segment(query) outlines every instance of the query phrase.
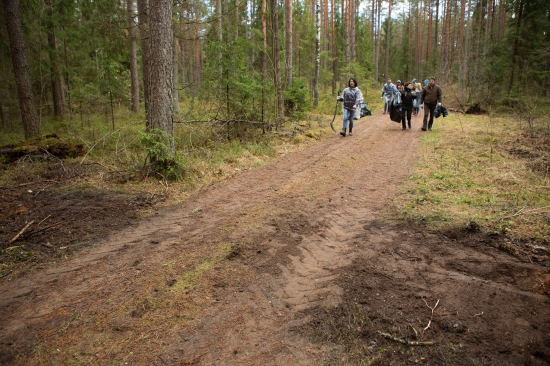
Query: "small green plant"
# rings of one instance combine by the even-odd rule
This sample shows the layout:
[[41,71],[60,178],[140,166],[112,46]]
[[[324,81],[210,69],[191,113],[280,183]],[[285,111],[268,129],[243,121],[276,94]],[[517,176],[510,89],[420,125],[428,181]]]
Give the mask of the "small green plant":
[[309,93],[309,89],[304,86],[309,84],[302,78],[295,78],[292,83],[292,87],[284,91],[284,95],[286,114],[297,119],[302,119],[310,109],[312,105],[311,101],[308,97]]
[[149,131],[140,133],[140,142],[147,150],[150,172],[158,173],[167,179],[176,180],[182,180],[186,172],[186,162],[182,155],[178,154],[178,152],[173,152],[174,141],[172,136],[163,130],[158,129],[154,129]]

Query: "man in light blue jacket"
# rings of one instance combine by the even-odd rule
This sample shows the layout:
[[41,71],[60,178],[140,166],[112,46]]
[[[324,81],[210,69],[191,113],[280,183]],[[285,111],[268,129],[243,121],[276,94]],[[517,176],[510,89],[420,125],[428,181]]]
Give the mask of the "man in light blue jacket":
[[384,110],[383,114],[389,113],[389,105],[393,95],[396,89],[395,85],[391,82],[391,78],[387,78],[387,83],[383,85],[382,92],[382,98],[384,98]]

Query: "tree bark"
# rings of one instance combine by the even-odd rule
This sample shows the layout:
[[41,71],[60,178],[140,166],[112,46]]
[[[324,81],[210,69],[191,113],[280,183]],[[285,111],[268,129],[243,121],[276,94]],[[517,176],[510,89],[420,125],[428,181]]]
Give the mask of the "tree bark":
[[49,49],[50,70],[51,74],[52,93],[52,97],[54,108],[54,116],[62,117],[64,113],[63,106],[64,97],[63,88],[63,82],[60,70],[60,62],[58,52],[57,42],[54,31],[53,12],[51,0],[45,0],[47,18],[46,24]]
[[262,84],[262,100],[261,109],[262,121],[264,121],[265,91],[265,81],[267,77],[267,4],[267,0],[262,0],[262,12],[261,10],[262,24],[263,47],[261,57]]
[[282,90],[281,74],[280,59],[279,39],[278,2],[277,0],[271,0],[272,31],[273,43],[272,41],[273,52],[274,74],[274,84],[276,92],[277,104],[277,110],[276,117],[284,117],[284,102]]
[[[379,75],[380,57],[381,35],[381,10],[382,0],[377,0],[377,13],[376,30],[377,28],[376,35],[376,39],[375,62],[375,76],[377,81],[379,81]],[[387,78],[387,75],[384,76]]]
[[223,76],[222,56],[223,57],[221,50],[221,47],[223,40],[223,31],[222,4],[222,0],[217,0],[216,4],[217,26],[216,30],[217,32],[217,38],[219,43],[218,46],[220,50],[218,53],[218,79],[221,83]]
[[481,1],[478,4],[478,11],[477,28],[475,55],[474,73],[474,77],[478,77],[478,68],[480,55],[481,39],[481,33],[483,17],[483,0],[479,0]]
[[9,41],[15,79],[18,91],[20,110],[26,139],[40,134],[40,125],[33,97],[28,65],[18,4],[18,0],[3,0],[5,18]]
[[387,79],[389,76],[389,56],[390,52],[391,24],[391,18],[392,0],[389,0],[388,9],[387,27],[386,38],[386,49],[385,70],[385,78]]
[[357,57],[356,50],[356,15],[355,0],[349,0],[350,6],[350,14],[349,18],[350,24],[350,45],[351,59],[354,63],[355,62]]
[[198,95],[199,88],[202,84],[202,70],[203,62],[201,42],[200,13],[199,12],[198,7],[195,6],[193,11],[194,17],[193,41],[194,49],[193,56],[194,54],[193,70],[194,68],[192,83],[193,87],[191,89],[194,96]]
[[514,85],[515,80],[514,76],[514,72],[516,67],[516,60],[518,55],[519,39],[519,34],[521,27],[521,23],[523,15],[523,0],[519,0],[516,7],[515,12],[515,22],[516,20],[515,29],[515,37],[512,51],[511,60],[511,68],[510,77],[508,85],[508,94],[510,94]]
[[333,76],[332,79],[332,89],[333,95],[336,90],[336,86],[338,78],[337,65],[337,49],[336,45],[335,24],[336,20],[335,13],[335,0],[331,0],[331,47],[332,61],[331,63]]
[[438,23],[439,15],[439,0],[436,0],[436,4],[435,21],[434,39],[433,43],[434,41],[433,49],[436,54],[438,54],[438,40],[439,42],[438,35],[438,29],[439,21]]
[[179,55],[178,48],[178,42],[176,38],[174,38],[173,51],[172,67],[172,71],[173,95],[172,94],[173,102],[173,114],[178,120],[180,113],[179,101],[178,82],[178,61]]
[[319,0],[316,0],[315,11],[315,22],[316,32],[315,55],[315,71],[313,84],[314,94],[314,105],[317,107],[319,103],[319,92],[318,88],[319,80],[320,58],[320,40],[321,36],[320,27],[320,7]]
[[[150,51],[149,46],[150,42],[149,37],[150,37],[149,30],[149,0],[137,0],[138,12],[141,51],[142,59],[142,68],[144,97],[145,111],[147,113],[149,106],[150,95],[149,86],[151,71],[150,73],[149,67]],[[152,126],[148,125],[150,119],[146,119],[147,128],[152,128]]]
[[286,89],[292,88],[293,70],[293,31],[292,24],[293,0],[285,0],[285,46],[286,80]]
[[431,59],[432,55],[432,47],[433,43],[432,38],[432,9],[431,0],[426,1],[428,5],[426,8],[427,13],[428,11],[428,30],[427,41],[426,56],[426,60],[428,63]]
[[134,0],[127,0],[128,33],[130,41],[130,49],[129,53],[130,63],[131,94],[131,110],[136,113],[138,113],[140,108],[139,91],[139,83],[137,61],[137,50],[135,34],[135,24],[134,19],[135,13],[134,4]]
[[171,138],[166,142],[169,146],[171,153],[175,153],[175,148],[173,138],[173,68],[172,63],[173,57],[172,0],[150,0],[149,25],[149,36],[148,43],[150,52],[149,65],[148,69],[149,73],[149,95],[147,116],[149,131],[162,130]]

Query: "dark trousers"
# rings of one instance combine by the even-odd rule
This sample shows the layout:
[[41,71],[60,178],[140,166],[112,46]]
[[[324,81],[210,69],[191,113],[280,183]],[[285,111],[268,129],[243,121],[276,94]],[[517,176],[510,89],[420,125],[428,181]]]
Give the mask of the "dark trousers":
[[[423,129],[427,129],[425,128],[431,129],[433,124],[434,117],[434,113],[436,106],[436,104],[428,104],[424,103],[424,110]],[[428,120],[428,112],[429,114],[429,123]]]
[[402,127],[404,129],[406,129],[406,118],[408,122],[408,127],[411,128],[411,123],[412,109],[404,109],[403,107],[402,112],[402,119],[401,117]]

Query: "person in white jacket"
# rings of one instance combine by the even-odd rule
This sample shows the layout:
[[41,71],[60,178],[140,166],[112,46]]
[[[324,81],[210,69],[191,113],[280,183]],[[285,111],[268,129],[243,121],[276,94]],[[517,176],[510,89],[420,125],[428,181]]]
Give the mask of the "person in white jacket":
[[392,96],[396,89],[395,85],[392,83],[391,78],[387,78],[387,83],[383,85],[382,92],[382,97],[384,100],[384,110],[383,114],[389,113],[389,107]]
[[352,136],[352,132],[354,119],[354,115],[357,108],[363,100],[362,94],[360,90],[357,86],[357,82],[354,78],[350,78],[348,82],[348,87],[343,90],[342,96],[338,96],[338,100],[343,101],[343,127],[340,133],[342,136],[346,136],[346,130],[348,126],[348,120],[349,122],[349,136]]

